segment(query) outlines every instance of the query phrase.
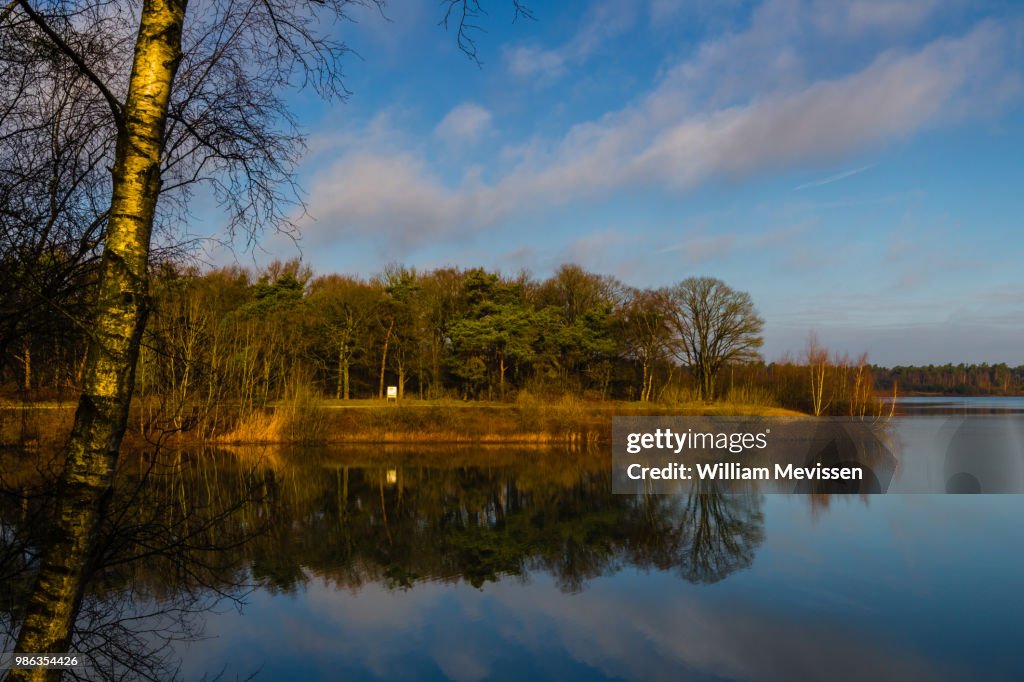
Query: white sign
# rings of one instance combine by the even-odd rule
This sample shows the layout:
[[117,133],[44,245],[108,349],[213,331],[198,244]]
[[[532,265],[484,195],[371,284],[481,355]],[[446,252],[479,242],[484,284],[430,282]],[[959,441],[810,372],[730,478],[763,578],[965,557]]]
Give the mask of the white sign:
[[396,400],[397,402],[398,396],[398,386],[387,386],[387,400]]

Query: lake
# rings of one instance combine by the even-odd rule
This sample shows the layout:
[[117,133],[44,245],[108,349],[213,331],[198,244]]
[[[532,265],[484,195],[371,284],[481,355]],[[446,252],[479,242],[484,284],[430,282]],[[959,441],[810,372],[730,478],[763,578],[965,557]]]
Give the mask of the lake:
[[[937,413],[954,414],[1004,413],[1009,414],[1024,413],[1024,396],[995,396],[973,397],[949,396],[912,396],[899,398],[896,402],[899,413],[904,415],[917,414],[933,414]],[[884,400],[888,404],[892,404],[892,398]]]
[[[121,543],[85,601],[91,623],[79,640],[108,665],[147,661],[158,678],[176,669],[182,679],[332,680],[339,679],[512,680],[532,679],[723,680],[1017,680],[1024,674],[1021,614],[1024,610],[1024,495],[894,494],[869,496],[746,494],[641,497],[611,494],[610,455],[604,451],[506,448],[361,448],[322,449],[223,449],[144,460],[145,494],[124,494],[123,512],[108,532]],[[947,412],[933,406],[894,420],[907,458],[920,460],[933,441],[923,437],[973,404],[959,398]],[[7,506],[4,533],[32,515]],[[139,468],[125,471],[123,488],[142,476]],[[991,399],[978,399],[979,415],[990,416]],[[904,474],[900,469],[891,489],[900,491]]]

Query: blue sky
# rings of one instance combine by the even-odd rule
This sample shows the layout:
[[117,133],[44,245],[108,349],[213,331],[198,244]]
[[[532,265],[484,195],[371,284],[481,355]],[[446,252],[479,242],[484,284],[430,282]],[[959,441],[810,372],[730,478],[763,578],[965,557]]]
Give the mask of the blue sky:
[[360,8],[336,30],[360,55],[347,63],[348,101],[325,104],[303,94],[293,100],[311,146],[299,172],[309,210],[298,247],[286,239],[265,235],[252,262],[300,255],[319,272],[376,273],[389,261],[425,268],[447,265],[476,266],[546,275],[563,262],[573,262],[637,286],[662,286],[692,275],[712,275],[750,293],[766,321],[764,356],[798,355],[812,329],[826,345],[886,364],[1002,361],[1024,365],[1024,236],[1020,227],[1024,208],[1024,4],[949,0],[845,0],[528,2],[537,20],[513,22],[511,3],[487,0],[478,39],[480,68],[459,53],[437,3],[402,0],[387,4],[387,18]]

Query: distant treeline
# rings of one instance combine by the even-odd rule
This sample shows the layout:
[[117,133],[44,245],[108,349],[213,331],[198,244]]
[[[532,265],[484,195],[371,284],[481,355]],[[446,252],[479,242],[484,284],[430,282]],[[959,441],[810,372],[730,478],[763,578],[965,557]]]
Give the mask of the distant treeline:
[[894,385],[900,393],[930,393],[948,395],[1024,395],[1024,366],[1011,367],[1004,363],[994,364],[961,364],[955,365],[899,366],[891,368],[874,367],[877,388],[885,392],[892,392]]

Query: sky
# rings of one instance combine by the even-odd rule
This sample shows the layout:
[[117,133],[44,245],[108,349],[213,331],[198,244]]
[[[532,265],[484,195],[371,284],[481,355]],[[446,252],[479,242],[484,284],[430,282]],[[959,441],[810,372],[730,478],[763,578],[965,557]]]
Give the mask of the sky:
[[484,0],[476,38],[480,65],[462,55],[436,1],[394,0],[382,11],[358,8],[334,29],[356,52],[345,65],[348,100],[326,103],[300,92],[291,102],[310,145],[298,171],[307,206],[298,241],[265,234],[255,252],[214,252],[212,259],[250,264],[300,256],[317,271],[372,275],[391,262],[427,269],[450,265],[549,275],[562,263],[574,263],[639,287],[660,287],[691,276],[712,276],[750,294],[766,322],[764,357],[799,356],[812,330],[826,346],[886,365],[973,362],[1024,364],[1024,111],[1024,3],[947,0],[764,0],[658,0],[527,3],[535,18],[517,18],[508,0]]

